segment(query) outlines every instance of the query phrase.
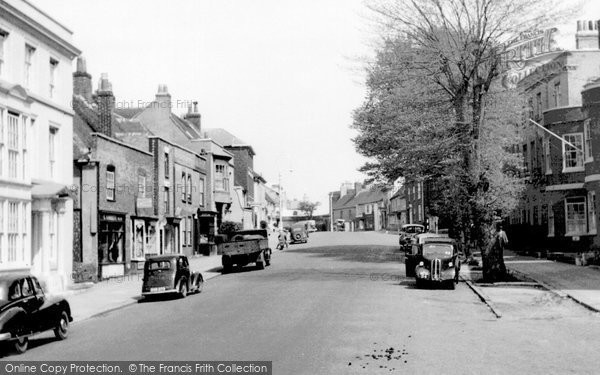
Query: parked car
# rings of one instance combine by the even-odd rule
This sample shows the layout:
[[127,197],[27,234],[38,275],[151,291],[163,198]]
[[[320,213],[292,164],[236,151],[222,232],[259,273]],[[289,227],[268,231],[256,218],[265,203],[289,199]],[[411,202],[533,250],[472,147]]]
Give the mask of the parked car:
[[335,230],[333,231],[344,231],[345,229],[345,221],[342,219],[337,219],[334,223],[333,229]]
[[419,234],[424,232],[424,226],[419,224],[404,224],[399,230],[399,243],[401,250],[405,251],[410,250],[411,241],[413,237]]
[[53,298],[46,296],[37,278],[28,274],[9,274],[0,276],[0,341],[10,343],[16,352],[23,353],[27,350],[30,337],[34,334],[53,329],[57,340],[65,340],[68,335],[69,323],[73,321],[69,303],[63,298]]
[[198,293],[202,291],[204,281],[200,272],[190,272],[188,259],[185,255],[177,254],[168,254],[149,257],[145,263],[142,290],[142,296],[147,297],[156,295],[173,294],[177,294],[182,298],[186,297],[188,293]]
[[291,230],[291,239],[290,243],[307,243],[308,239],[308,230],[306,229],[306,225],[303,223],[297,223],[292,225]]
[[417,286],[420,287],[427,283],[445,284],[453,289],[458,280],[460,269],[460,261],[458,257],[458,245],[455,240],[445,235],[428,233],[416,235],[411,246],[411,251],[406,254],[405,262],[406,274],[407,277],[415,277]]

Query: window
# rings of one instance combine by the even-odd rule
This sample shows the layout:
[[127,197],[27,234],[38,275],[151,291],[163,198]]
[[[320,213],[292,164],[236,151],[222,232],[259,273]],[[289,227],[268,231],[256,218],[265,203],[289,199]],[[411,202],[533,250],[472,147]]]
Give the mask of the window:
[[18,258],[17,254],[19,247],[18,248],[19,236],[19,202],[9,202],[8,205],[7,231],[8,237],[8,262],[12,263],[16,262]]
[[588,194],[587,199],[588,229],[588,233],[591,234],[596,234],[597,230],[595,214],[596,209],[595,208],[596,204],[595,199],[595,191],[589,191]]
[[53,210],[49,214],[49,235],[50,239],[49,243],[50,255],[49,257],[51,268],[56,268],[58,263],[58,248],[56,232],[57,221],[56,214]]
[[4,166],[3,168],[4,160],[4,147],[5,141],[4,132],[5,128],[4,123],[4,111],[1,107],[0,110],[0,176],[4,176]]
[[187,201],[187,197],[186,193],[187,188],[186,181],[186,176],[185,172],[183,172],[181,178],[181,183],[179,187],[179,188],[181,191],[181,198],[184,203]]
[[107,166],[106,177],[106,196],[107,200],[111,201],[115,201],[115,167],[110,165]]
[[186,192],[187,190],[187,201],[190,205],[192,202],[192,181],[191,176],[189,173],[187,176]]
[[529,154],[530,154],[531,161],[530,163],[531,167],[531,171],[534,172],[536,170],[537,164],[537,157],[536,152],[535,141],[531,141],[530,144],[529,150],[530,150]]
[[8,160],[8,177],[13,178],[18,178],[20,160],[19,137],[19,115],[15,113],[10,113],[10,111],[8,115],[7,134]]
[[204,183],[204,179],[200,179],[199,182],[199,204],[200,206],[204,206],[204,200],[205,192]]
[[563,152],[563,172],[574,172],[583,170],[583,155],[582,151],[583,145],[583,137],[582,133],[575,133],[571,134],[565,134],[563,137],[564,141],[562,142]]
[[183,221],[182,226],[181,224],[180,228],[183,233],[183,241],[182,245],[185,246],[187,246],[187,240],[188,242],[187,235],[187,218],[184,218]]
[[49,153],[50,173],[50,177],[55,179],[56,175],[56,144],[58,128],[51,127],[49,130]]
[[26,87],[29,87],[33,80],[33,70],[32,66],[34,61],[34,56],[36,49],[31,46],[26,44],[25,49],[25,59],[24,64],[25,80],[24,82]]
[[139,175],[138,176],[138,197],[143,198],[145,197],[146,193],[146,176],[141,174]]
[[165,152],[164,155],[164,171],[165,179],[169,179],[169,174],[170,176],[169,169],[169,153]]
[[542,97],[541,92],[538,92],[536,95],[536,119],[538,120],[542,118],[543,109],[542,106]]
[[566,219],[565,228],[566,232],[565,235],[579,235],[587,233],[586,201],[585,197],[572,197],[565,200]]
[[554,217],[554,213],[552,204],[551,204],[549,205],[548,206],[548,216],[548,237],[554,237],[555,233]]
[[6,31],[0,29],[0,77],[4,76],[5,70],[5,47],[8,34]]
[[545,172],[547,174],[552,174],[551,163],[550,140],[550,138],[545,137],[543,142],[544,152]]
[[216,165],[215,168],[215,189],[218,190],[225,191],[229,191],[229,180],[227,177],[227,169],[225,165]]
[[554,85],[553,95],[554,101],[554,107],[559,107],[561,104],[561,92],[560,88],[561,88],[560,82],[556,82]]
[[50,77],[49,88],[49,92],[50,98],[54,98],[56,91],[56,85],[57,79],[56,79],[59,61],[50,57],[49,64],[49,73]]
[[192,218],[190,217],[188,217],[186,221],[187,233],[187,238],[188,240],[187,245],[190,246],[192,245]]
[[592,145],[591,123],[590,119],[586,119],[584,122],[584,133],[585,145],[584,149],[585,153],[585,162],[593,162]]
[[165,210],[166,213],[169,213],[170,209],[169,190],[169,188],[168,187],[164,187],[163,196],[163,198]]

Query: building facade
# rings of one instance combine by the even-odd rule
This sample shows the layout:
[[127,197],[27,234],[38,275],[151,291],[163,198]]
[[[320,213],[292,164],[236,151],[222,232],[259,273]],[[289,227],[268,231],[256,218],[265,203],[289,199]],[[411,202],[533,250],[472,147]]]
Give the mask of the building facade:
[[17,0],[8,0],[0,3],[0,272],[20,270],[30,271],[44,280],[49,290],[60,290],[69,283],[72,267],[72,201],[70,197],[72,150],[70,146],[72,135],[73,113],[70,107],[72,84],[71,72],[73,59],[81,53],[72,43],[72,32],[54,19],[28,2]]

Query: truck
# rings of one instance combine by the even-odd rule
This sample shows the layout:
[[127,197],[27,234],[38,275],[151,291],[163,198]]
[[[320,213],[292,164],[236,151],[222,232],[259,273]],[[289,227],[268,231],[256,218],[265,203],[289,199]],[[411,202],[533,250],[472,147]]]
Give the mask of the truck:
[[234,265],[241,267],[251,263],[255,263],[258,269],[263,269],[270,264],[272,251],[269,245],[269,238],[267,229],[258,229],[254,230],[245,230],[233,232],[228,236],[228,240],[222,243],[218,244],[218,250],[222,255],[222,260],[223,272],[227,273],[232,270]]

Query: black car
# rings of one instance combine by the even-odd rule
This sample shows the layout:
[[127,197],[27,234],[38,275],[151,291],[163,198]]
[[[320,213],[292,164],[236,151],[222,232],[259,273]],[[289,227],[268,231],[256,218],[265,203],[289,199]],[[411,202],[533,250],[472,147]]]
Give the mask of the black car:
[[190,292],[200,293],[203,287],[203,276],[198,272],[191,272],[189,266],[188,258],[184,255],[178,254],[170,254],[168,255],[159,255],[148,258],[145,263],[142,290],[142,296],[149,297],[149,296],[167,294],[177,294],[183,298]]
[[71,310],[67,301],[63,298],[51,298],[46,296],[39,282],[35,277],[28,274],[9,274],[0,276],[0,341],[9,343],[19,353],[24,353],[27,349],[30,336],[48,330],[53,330],[57,339],[62,340],[67,339],[69,324],[72,320]]

